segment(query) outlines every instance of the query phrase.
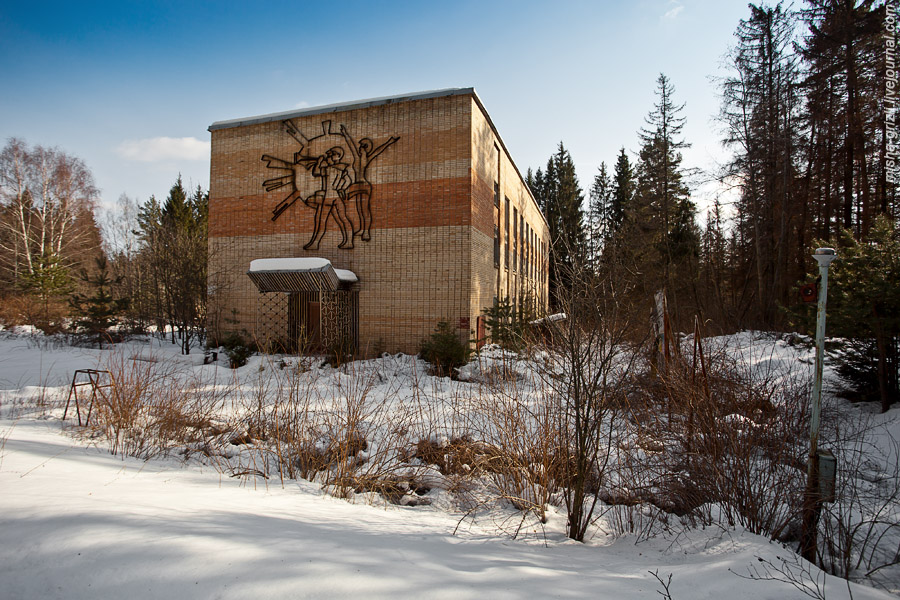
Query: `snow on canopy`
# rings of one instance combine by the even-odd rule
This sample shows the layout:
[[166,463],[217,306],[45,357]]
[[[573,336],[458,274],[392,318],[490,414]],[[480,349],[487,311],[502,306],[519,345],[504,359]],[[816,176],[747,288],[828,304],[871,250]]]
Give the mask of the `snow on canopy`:
[[294,258],[274,258],[258,259],[251,261],[249,272],[290,271],[310,272],[317,271],[324,271],[333,265],[328,259],[315,257],[298,257]]
[[334,269],[335,272],[338,278],[341,282],[350,283],[354,283],[358,282],[358,278],[355,273],[349,270],[341,269]]
[[345,283],[355,283],[359,281],[358,277],[350,270],[334,268],[330,260],[317,257],[294,257],[290,258],[275,258],[257,259],[250,262],[249,273],[278,272],[325,272],[332,268],[339,281]]

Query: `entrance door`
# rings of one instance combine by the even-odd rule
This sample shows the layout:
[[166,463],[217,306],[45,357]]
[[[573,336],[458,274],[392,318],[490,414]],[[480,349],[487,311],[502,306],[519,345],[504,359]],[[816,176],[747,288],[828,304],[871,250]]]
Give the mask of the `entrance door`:
[[486,342],[486,317],[483,315],[477,317],[476,322],[476,348],[481,349]]

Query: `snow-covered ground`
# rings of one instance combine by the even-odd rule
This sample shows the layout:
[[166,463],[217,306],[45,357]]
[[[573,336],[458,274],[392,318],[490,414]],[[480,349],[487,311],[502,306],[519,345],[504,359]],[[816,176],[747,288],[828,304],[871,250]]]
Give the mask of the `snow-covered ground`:
[[[565,539],[565,514],[551,508],[546,525],[529,520],[525,534],[512,538],[503,524],[512,512],[496,506],[466,514],[434,490],[428,494],[431,505],[405,506],[372,501],[371,494],[359,494],[349,502],[324,494],[321,485],[296,478],[237,476],[212,459],[195,454],[186,461],[177,454],[145,460],[111,454],[108,441],[79,431],[72,419],[60,420],[74,369],[103,367],[114,356],[169,362],[179,377],[195,377],[213,390],[218,386],[247,399],[275,369],[260,356],[238,371],[202,363],[202,354],[179,357],[177,347],[155,341],[135,341],[104,351],[68,347],[46,338],[4,334],[0,339],[0,598],[170,598],[393,597],[412,594],[438,598],[564,597],[648,598],[667,591],[671,598],[805,598],[809,595],[787,582],[746,577],[751,573],[765,574],[767,564],[801,575],[802,565],[783,546],[737,528],[713,527],[664,531],[654,536],[604,535],[599,526],[586,544]],[[403,398],[422,392],[458,399],[474,383],[434,381],[409,357],[393,357],[386,365],[370,361],[360,368],[384,368],[372,391],[377,395],[380,386]],[[808,352],[774,340],[760,341],[748,333],[731,341],[755,351],[748,360],[762,368],[774,361],[807,369]],[[802,579],[810,586],[820,585],[829,598],[891,598],[887,593],[841,580],[812,568]],[[880,420],[885,436],[900,434],[896,409]],[[769,568],[768,574],[785,580],[785,574]],[[322,377],[338,375],[325,366]],[[218,457],[232,463],[243,456]]]

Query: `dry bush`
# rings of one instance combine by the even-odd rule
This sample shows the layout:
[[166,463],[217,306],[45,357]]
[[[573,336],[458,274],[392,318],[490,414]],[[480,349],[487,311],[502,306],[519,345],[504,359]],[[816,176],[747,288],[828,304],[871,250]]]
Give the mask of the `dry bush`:
[[629,373],[637,361],[639,344],[631,343],[633,310],[626,300],[625,284],[607,274],[599,274],[586,264],[577,264],[563,268],[567,284],[558,290],[557,305],[568,317],[563,320],[546,320],[542,346],[525,347],[529,367],[521,369],[514,363],[519,359],[510,353],[490,353],[490,360],[461,369],[460,378],[478,383],[479,391],[472,403],[469,425],[474,439],[494,449],[490,474],[493,497],[544,521],[548,504],[563,504],[567,512],[567,535],[575,540],[584,540],[600,502],[600,493],[615,458],[620,414],[627,405]]
[[632,418],[637,427],[636,444],[645,454],[643,480],[648,483],[640,499],[678,516],[691,515],[706,521],[718,521],[728,526],[740,525],[752,532],[789,540],[796,535],[797,518],[805,477],[803,440],[807,438],[809,385],[807,378],[792,376],[778,370],[761,371],[744,366],[724,348],[703,357],[703,367],[690,356],[674,355],[665,372],[642,379],[643,399],[631,406]]
[[[459,385],[445,379],[429,378],[434,387],[426,392],[416,385],[410,397],[399,396],[402,379],[395,382],[373,369],[367,373],[351,367],[359,363],[352,363],[348,366],[349,384],[336,392],[343,401],[336,408],[342,409],[329,414],[333,428],[346,434],[352,432],[369,443],[365,452],[348,461],[339,455],[338,470],[332,468],[333,480],[339,483],[338,491],[375,492],[392,502],[410,505],[428,503],[419,497],[435,487],[445,488],[473,472],[470,466],[485,461],[486,446],[471,441],[462,431],[461,424],[453,417],[460,414]],[[444,468],[435,470],[427,453],[435,450],[428,440],[449,439],[440,462]],[[413,376],[417,378],[421,364],[417,361],[410,364]],[[376,380],[381,380],[382,388],[375,394]]]
[[27,324],[28,322],[26,315],[28,310],[29,299],[22,295],[12,294],[0,296],[0,325],[9,327]]
[[[839,464],[835,498],[835,502],[824,504],[819,524],[819,565],[832,574],[845,578],[869,578],[884,569],[900,564],[900,462],[900,442],[891,438],[887,432],[871,425],[868,418],[863,417],[855,421],[849,418],[842,419],[839,426],[828,432],[832,448]],[[878,437],[890,439],[887,447]]]
[[214,386],[207,386],[194,378],[181,378],[174,364],[151,357],[136,359],[127,357],[122,350],[109,353],[105,366],[109,373],[109,387],[101,389],[95,401],[93,427],[103,432],[108,442],[111,453],[133,456],[146,459],[158,455],[164,455],[174,448],[198,442],[219,432],[212,425],[222,409],[224,394]]
[[417,460],[426,465],[433,466],[442,474],[448,476],[457,476],[473,474],[496,473],[504,470],[504,464],[506,460],[500,448],[489,443],[474,440],[468,435],[449,439],[445,438],[441,439],[427,438],[420,439],[413,448],[401,453],[401,461],[408,463]]
[[[380,388],[375,400],[369,400],[365,422],[369,446],[364,461],[358,460],[339,483],[355,492],[374,492],[391,502],[408,505],[428,504],[435,498],[422,496],[435,489],[448,492],[438,498],[464,512],[464,519],[492,506],[514,507],[522,519],[501,511],[501,530],[506,531],[509,523],[518,520],[517,530],[521,527],[525,516],[533,513],[544,519],[549,490],[555,489],[548,482],[548,469],[540,467],[550,461],[535,457],[533,441],[534,428],[526,423],[534,415],[524,398],[519,398],[516,391],[498,392],[498,381],[492,376],[489,383],[471,384],[423,375],[422,363],[415,361],[397,371],[395,359],[388,357],[371,362],[395,367],[378,368]],[[324,452],[319,452],[321,469],[333,469]],[[389,400],[383,410],[382,399]],[[346,408],[338,414],[347,414]]]
[[[262,370],[257,385],[240,400],[244,416],[237,428],[246,431],[234,441],[251,444],[254,451],[235,467],[240,473],[277,474],[280,479],[302,478],[321,483],[324,489],[335,496],[348,498],[357,493],[375,492],[394,502],[429,486],[417,480],[417,471],[425,470],[409,463],[413,454],[407,450],[419,439],[431,435],[432,418],[438,411],[428,408],[418,393],[407,399],[398,397],[402,384],[391,380],[409,367],[398,365],[392,357],[371,361],[348,362],[335,369],[309,369],[301,359],[296,365],[273,361]],[[387,362],[392,373],[384,373]]]
[[557,301],[568,319],[550,323],[552,343],[536,363],[542,384],[539,392],[555,419],[559,445],[565,458],[560,464],[567,470],[561,489],[568,516],[567,536],[583,542],[599,501],[598,495],[613,459],[618,423],[631,395],[630,378],[638,360],[640,344],[631,339],[635,315],[633,307],[626,299],[626,286],[608,273],[599,275],[585,265],[574,265],[567,274],[568,285],[560,291]]
[[606,471],[604,484],[599,489],[597,495],[605,504],[598,510],[599,516],[595,523],[607,533],[614,535],[630,534],[635,536],[638,541],[647,539],[658,533],[660,529],[668,526],[670,514],[656,503],[656,494],[659,490],[660,470],[657,466],[666,448],[646,433],[646,427],[636,427],[624,417],[617,424],[619,431],[612,450],[614,454]]
[[314,386],[304,378],[305,366],[301,363],[290,365],[270,360],[264,363],[257,372],[255,386],[236,386],[236,397],[229,426],[231,445],[246,446],[249,452],[236,458],[231,467],[235,474],[256,473],[268,477],[273,468],[282,480],[300,477],[312,480],[327,462],[323,450],[316,445],[322,434],[315,419]]
[[479,366],[479,389],[472,403],[472,411],[478,416],[472,421],[481,444],[468,443],[468,447],[477,449],[476,459],[467,461],[471,470],[477,470],[489,476],[494,492],[498,499],[525,513],[532,513],[544,524],[547,519],[546,510],[554,495],[559,489],[559,480],[567,478],[565,455],[557,426],[559,419],[550,403],[542,380],[532,371],[523,376],[516,367],[517,357],[503,352],[497,360]]
[[36,295],[26,295],[13,302],[12,310],[20,309],[18,316],[10,315],[14,319],[21,320],[23,324],[33,325],[49,336],[66,331],[66,321],[70,314],[70,308],[64,297],[58,297],[50,296],[42,298]]

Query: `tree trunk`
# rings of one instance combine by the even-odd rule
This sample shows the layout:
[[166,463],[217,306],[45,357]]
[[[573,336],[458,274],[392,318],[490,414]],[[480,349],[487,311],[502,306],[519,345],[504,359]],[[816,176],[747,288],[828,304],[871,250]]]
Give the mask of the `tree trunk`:
[[888,387],[887,366],[887,346],[885,336],[880,326],[875,334],[878,357],[877,374],[882,413],[887,412],[890,407],[891,401]]

